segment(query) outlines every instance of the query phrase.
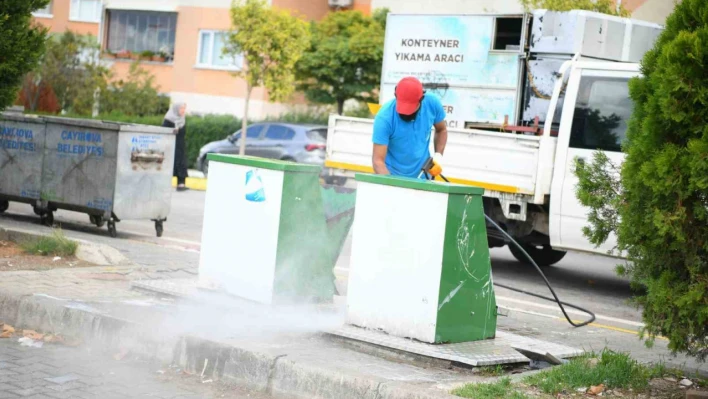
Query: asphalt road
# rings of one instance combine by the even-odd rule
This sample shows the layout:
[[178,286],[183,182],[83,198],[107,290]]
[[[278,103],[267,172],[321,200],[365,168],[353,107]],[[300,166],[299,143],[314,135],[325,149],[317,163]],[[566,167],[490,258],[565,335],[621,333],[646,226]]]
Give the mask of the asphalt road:
[[[499,326],[520,333],[591,350],[601,350],[605,347],[631,352],[636,358],[646,361],[664,361],[670,366],[679,366],[708,375],[708,364],[698,364],[692,359],[681,356],[671,357],[666,347],[667,340],[659,338],[651,350],[638,338],[641,327],[641,311],[631,304],[632,293],[627,279],[617,276],[615,270],[618,260],[600,256],[569,253],[560,263],[543,271],[562,300],[587,308],[596,313],[597,319],[593,325],[575,329],[564,320],[556,304],[501,288],[496,289],[497,302],[508,315],[499,319]],[[198,266],[205,193],[197,190],[173,194],[171,212],[162,238],[156,238],[153,222],[147,221],[123,221],[118,224],[118,239],[110,238],[105,227],[99,229],[90,224],[86,215],[65,211],[57,211],[55,221],[72,237],[103,242],[119,249],[138,263],[150,265],[166,263],[183,266]],[[550,297],[547,287],[534,268],[518,263],[506,248],[491,250],[494,281]],[[28,205],[12,204],[6,215],[0,216],[0,220],[5,225],[18,227],[36,225],[39,219]],[[335,271],[342,281],[346,281],[351,238],[345,245]],[[568,312],[574,320],[584,320],[588,316],[572,309]]]

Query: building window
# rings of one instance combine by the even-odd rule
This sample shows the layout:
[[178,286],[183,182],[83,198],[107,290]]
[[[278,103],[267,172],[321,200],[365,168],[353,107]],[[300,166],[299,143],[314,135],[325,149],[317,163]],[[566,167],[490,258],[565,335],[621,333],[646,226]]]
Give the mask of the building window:
[[51,17],[52,15],[52,3],[51,1],[43,8],[35,10],[33,14],[36,16],[43,17]]
[[176,13],[110,10],[108,14],[107,41],[107,49],[114,54],[123,52],[138,53],[150,52],[164,56],[168,61],[173,59],[174,54],[176,23],[177,17]]
[[197,65],[201,67],[219,69],[241,69],[243,62],[243,56],[234,57],[225,55],[222,52],[227,40],[227,32],[202,30],[199,37],[199,44]]
[[70,11],[70,20],[74,21],[100,23],[102,5],[100,0],[71,0]]

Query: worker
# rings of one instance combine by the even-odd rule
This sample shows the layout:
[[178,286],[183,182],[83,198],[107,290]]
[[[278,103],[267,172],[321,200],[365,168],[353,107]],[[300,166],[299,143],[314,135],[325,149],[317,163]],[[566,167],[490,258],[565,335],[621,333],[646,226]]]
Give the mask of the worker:
[[424,176],[421,171],[430,158],[430,143],[432,126],[435,130],[433,160],[437,166],[432,174],[436,177],[442,170],[443,155],[447,140],[447,129],[445,121],[446,115],[441,102],[435,95],[424,92],[422,83],[414,77],[405,77],[399,81],[395,89],[395,98],[383,105],[375,117],[373,133],[373,167],[376,174],[419,178]]

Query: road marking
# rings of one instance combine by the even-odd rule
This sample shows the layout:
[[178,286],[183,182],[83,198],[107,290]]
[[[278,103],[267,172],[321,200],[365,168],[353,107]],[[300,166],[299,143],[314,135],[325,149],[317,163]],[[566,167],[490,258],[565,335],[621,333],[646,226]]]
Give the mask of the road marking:
[[[185,186],[191,190],[200,191],[206,191],[207,185],[207,178],[191,177],[187,177],[185,180]],[[172,187],[177,187],[177,178],[173,176],[172,183]]]
[[[640,335],[640,332],[635,330],[624,329],[622,328],[611,326],[595,323],[590,323],[589,326],[591,326],[610,330],[619,332],[628,333],[636,335]],[[656,339],[665,340],[665,341],[669,341],[669,339],[665,337],[661,336],[656,336]],[[578,323],[582,322],[574,319],[573,321],[573,322]],[[559,320],[566,321],[565,318],[559,318]]]
[[[496,295],[497,300],[537,307],[539,308],[554,310],[561,312],[557,305],[548,305],[542,304],[527,300],[522,300]],[[600,320],[604,320],[631,326],[636,327],[644,327],[644,323],[608,316],[596,314],[596,319]],[[576,310],[565,307],[568,314],[586,315],[586,313]]]
[[502,308],[511,311],[533,315],[543,317],[554,319],[554,320],[559,318],[555,315],[550,315],[542,313],[527,310],[519,308],[516,308],[500,305],[497,307]]
[[[527,310],[523,309],[504,306],[500,305],[499,307],[512,311],[532,315],[548,318],[564,322],[568,322],[564,317],[560,317],[560,318],[555,315],[551,315]],[[639,335],[640,331],[627,329],[592,322],[594,323],[586,325],[598,328],[605,329],[617,332],[626,333],[635,335]],[[661,336],[657,336],[656,338],[662,340],[669,341],[666,337]],[[579,320],[574,320],[570,319],[577,324],[584,322]]]

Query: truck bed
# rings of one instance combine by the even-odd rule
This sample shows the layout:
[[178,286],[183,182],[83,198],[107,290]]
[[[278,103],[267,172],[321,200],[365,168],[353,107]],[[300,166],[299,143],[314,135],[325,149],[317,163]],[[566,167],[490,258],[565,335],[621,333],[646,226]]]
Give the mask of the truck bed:
[[[498,197],[502,194],[515,194],[516,196],[533,197],[538,183],[537,173],[539,169],[540,155],[541,137],[508,133],[466,129],[448,129],[448,142],[445,150],[444,173],[449,180],[455,183],[471,185],[484,188],[486,196]],[[372,143],[373,119],[352,118],[333,115],[329,119],[326,166],[334,170],[347,171],[346,175],[351,176],[353,172],[372,172]],[[547,194],[551,184],[542,184],[541,189]],[[552,160],[545,160],[546,167],[552,167]],[[532,202],[532,198],[526,198],[527,202]],[[555,139],[551,142],[555,145]]]

